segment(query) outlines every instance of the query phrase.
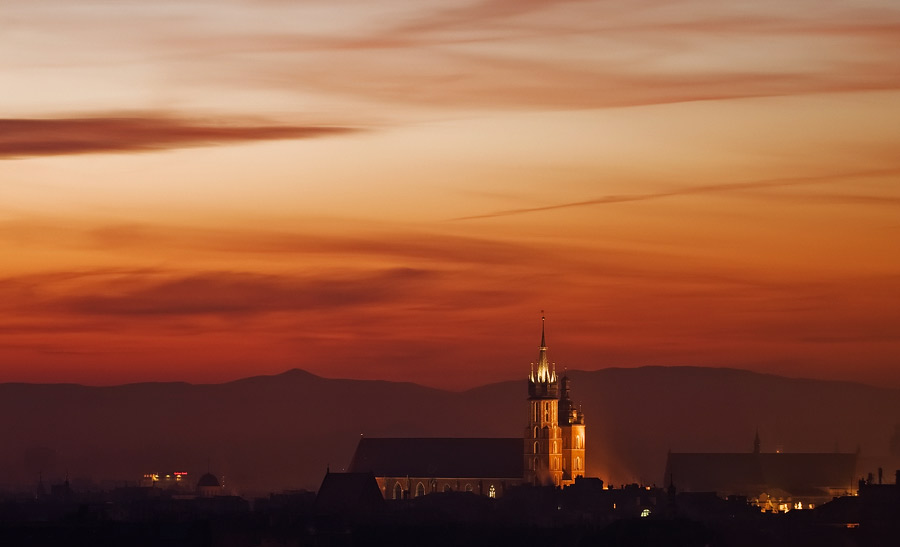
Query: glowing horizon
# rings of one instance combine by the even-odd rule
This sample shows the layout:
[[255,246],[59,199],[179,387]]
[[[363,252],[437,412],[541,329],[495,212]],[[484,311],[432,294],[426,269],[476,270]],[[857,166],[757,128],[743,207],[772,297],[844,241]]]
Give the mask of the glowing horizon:
[[178,2],[99,2],[84,6],[54,0],[8,6],[0,40],[0,78],[5,106],[0,128],[0,381],[115,383],[150,380],[215,382],[299,368],[324,376],[402,380],[456,389],[525,376],[536,349],[539,310],[547,309],[550,359],[571,369],[668,365],[723,366],[798,377],[851,380],[900,388],[900,184],[900,8],[887,1],[758,3],[740,6],[697,0],[619,5],[592,2],[479,0],[448,7],[438,2]]

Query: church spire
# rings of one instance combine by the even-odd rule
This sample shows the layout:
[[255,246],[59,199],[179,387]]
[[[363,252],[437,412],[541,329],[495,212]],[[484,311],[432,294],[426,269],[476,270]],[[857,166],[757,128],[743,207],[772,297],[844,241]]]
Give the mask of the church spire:
[[555,366],[553,371],[551,370],[547,354],[547,349],[545,333],[545,317],[542,309],[542,323],[541,344],[539,350],[539,356],[537,364],[536,381],[543,382],[556,382]]
[[552,369],[547,354],[547,349],[545,331],[545,318],[542,314],[542,323],[541,344],[539,348],[539,354],[536,366],[532,363],[532,371],[529,379],[532,384],[553,384],[555,389],[555,385],[557,381],[557,376],[555,370],[555,363]]
[[541,347],[542,349],[546,349],[545,333],[545,317],[543,314],[543,310],[541,310],[542,312],[542,328],[541,343]]

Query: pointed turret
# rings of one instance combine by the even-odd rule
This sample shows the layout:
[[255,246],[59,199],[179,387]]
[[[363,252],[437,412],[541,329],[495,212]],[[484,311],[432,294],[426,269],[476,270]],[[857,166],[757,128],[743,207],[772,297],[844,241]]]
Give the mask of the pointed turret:
[[560,378],[559,385],[559,404],[558,409],[559,423],[560,427],[572,424],[584,424],[584,418],[583,413],[580,408],[576,406],[570,395],[570,380],[566,373]]

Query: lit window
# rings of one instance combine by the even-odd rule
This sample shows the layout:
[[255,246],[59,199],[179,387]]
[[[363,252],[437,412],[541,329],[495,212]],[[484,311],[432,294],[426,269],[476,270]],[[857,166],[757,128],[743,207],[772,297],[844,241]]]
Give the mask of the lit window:
[[581,468],[581,459],[580,457],[576,457],[575,460],[575,470],[580,470]]
[[640,514],[641,517],[649,517],[650,515],[650,509],[643,509]]
[[539,452],[539,442],[535,442],[534,445],[534,449],[533,453],[536,454],[540,453]]
[[489,497],[492,498],[496,498],[496,490],[494,485],[490,485],[489,490]]

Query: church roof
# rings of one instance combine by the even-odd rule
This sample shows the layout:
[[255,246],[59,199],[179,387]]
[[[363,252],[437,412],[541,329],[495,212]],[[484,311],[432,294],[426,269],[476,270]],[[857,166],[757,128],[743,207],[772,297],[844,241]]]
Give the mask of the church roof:
[[523,462],[524,445],[522,438],[361,438],[349,467],[350,472],[372,472],[377,476],[400,477],[404,476],[446,478],[523,478]]
[[332,473],[328,472],[325,476],[317,494],[315,505],[316,511],[322,513],[353,514],[374,512],[382,508],[384,501],[374,475],[370,473]]
[[829,488],[852,488],[856,468],[857,454],[849,453],[669,453],[664,479],[667,483],[671,480],[680,491],[713,491],[723,494],[756,495],[765,491],[781,490],[795,496],[827,495]]

